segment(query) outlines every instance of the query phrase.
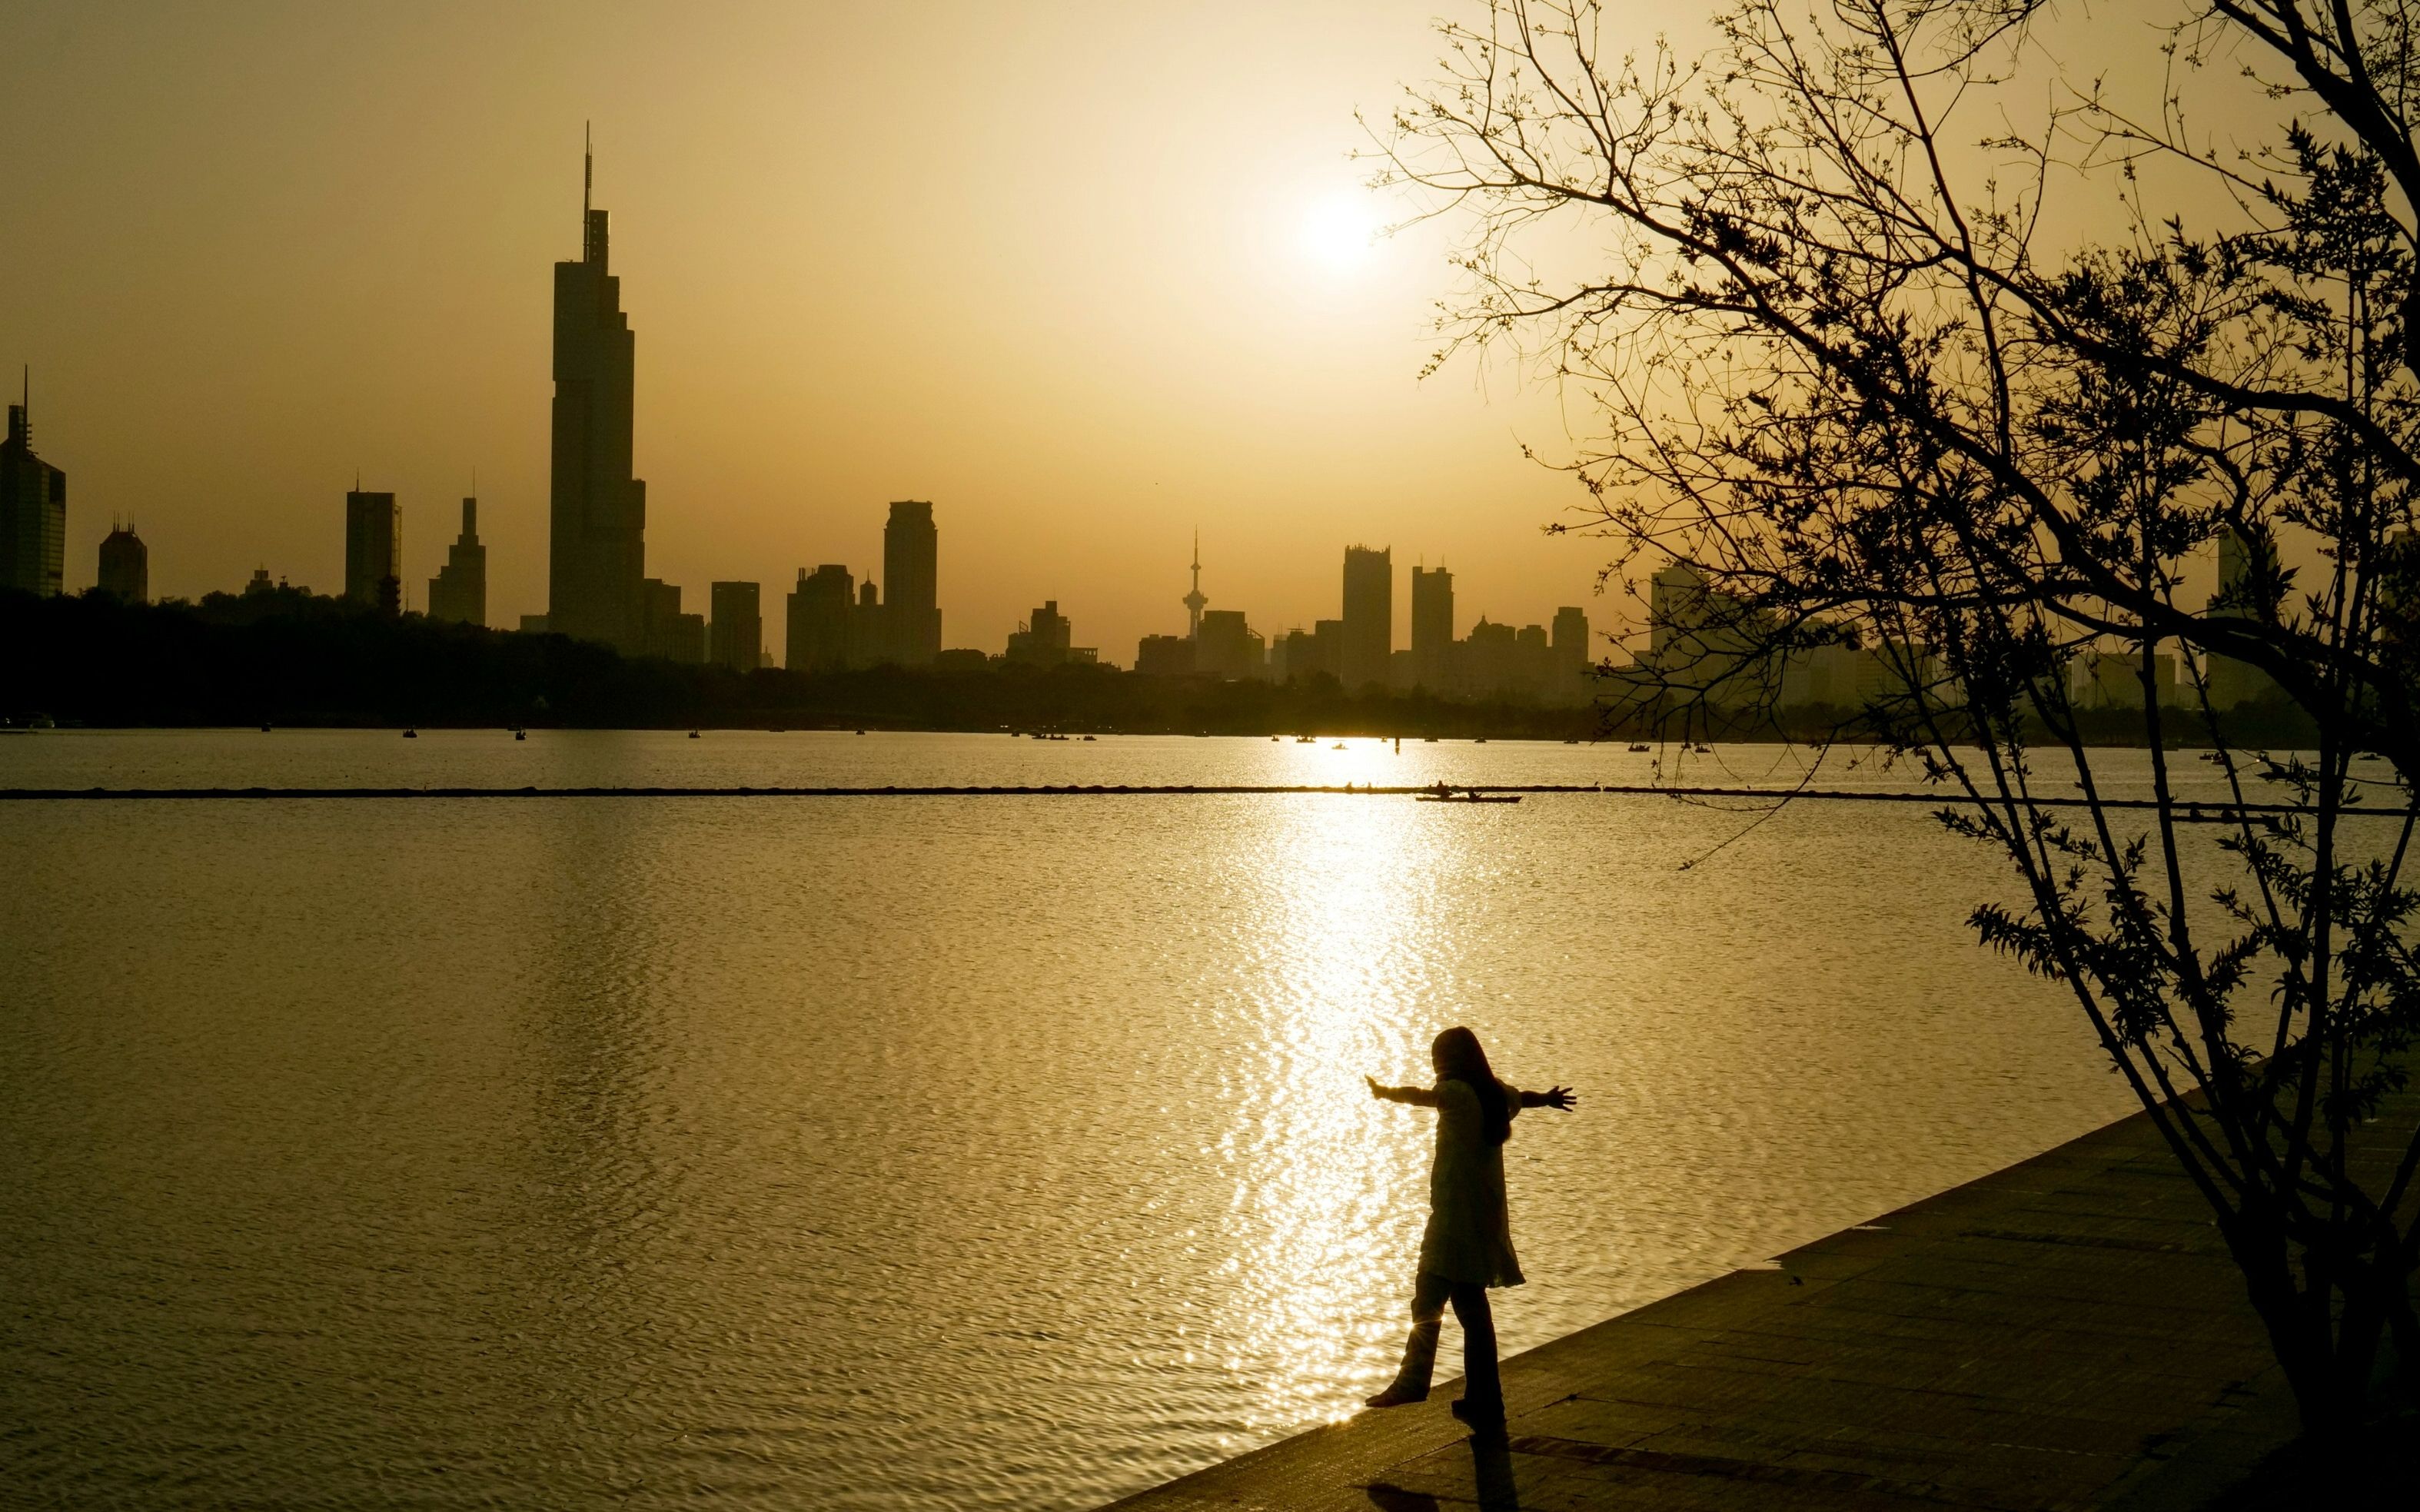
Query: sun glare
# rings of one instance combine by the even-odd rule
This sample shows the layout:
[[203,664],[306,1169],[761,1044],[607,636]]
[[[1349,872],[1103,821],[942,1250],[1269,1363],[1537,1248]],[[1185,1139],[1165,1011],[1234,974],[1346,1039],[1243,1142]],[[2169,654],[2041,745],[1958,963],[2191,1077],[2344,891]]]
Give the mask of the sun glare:
[[1344,271],[1359,267],[1370,259],[1380,226],[1364,195],[1335,193],[1311,204],[1303,212],[1299,233],[1301,248],[1313,261],[1332,270]]

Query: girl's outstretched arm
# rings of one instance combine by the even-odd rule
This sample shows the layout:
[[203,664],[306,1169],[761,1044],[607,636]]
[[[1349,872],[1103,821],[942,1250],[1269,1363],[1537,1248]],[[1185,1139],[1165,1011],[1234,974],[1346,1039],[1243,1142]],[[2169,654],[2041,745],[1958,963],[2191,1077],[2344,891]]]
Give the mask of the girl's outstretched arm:
[[1434,1107],[1438,1105],[1437,1094],[1434,1088],[1385,1086],[1365,1073],[1365,1080],[1373,1097],[1383,1100],[1416,1105]]
[[1542,1092],[1523,1090],[1518,1093],[1521,1107],[1549,1107],[1568,1111],[1575,1104],[1576,1096],[1570,1088],[1559,1086],[1547,1091]]

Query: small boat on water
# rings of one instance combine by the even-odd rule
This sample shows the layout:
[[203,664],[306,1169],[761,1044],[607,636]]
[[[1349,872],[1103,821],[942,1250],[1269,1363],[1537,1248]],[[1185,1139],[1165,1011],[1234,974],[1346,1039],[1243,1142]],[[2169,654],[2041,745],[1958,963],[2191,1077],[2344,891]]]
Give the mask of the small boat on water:
[[1627,749],[1630,753],[1648,753],[1652,748],[1645,742],[1633,742],[1628,745]]
[[1416,801],[1444,803],[1519,803],[1523,795],[1482,793],[1476,789],[1454,790],[1441,784],[1433,791],[1421,793],[1416,795]]
[[1348,748],[1345,743],[1342,742],[1337,742],[1331,748],[1335,750],[1344,750]]
[[1096,741],[1097,737],[1088,733],[1081,737],[1082,741],[1087,742],[1093,742]]
[[403,733],[403,738],[410,739],[414,739],[418,738],[417,733],[415,728],[408,728]]
[[516,729],[514,732],[514,738],[518,741],[525,741],[527,737],[525,729]]
[[1296,737],[1295,743],[1300,744],[1313,745],[1317,744],[1316,737],[1309,734],[1303,734]]
[[694,729],[688,733],[688,738],[693,739],[697,739],[701,738],[701,733]]

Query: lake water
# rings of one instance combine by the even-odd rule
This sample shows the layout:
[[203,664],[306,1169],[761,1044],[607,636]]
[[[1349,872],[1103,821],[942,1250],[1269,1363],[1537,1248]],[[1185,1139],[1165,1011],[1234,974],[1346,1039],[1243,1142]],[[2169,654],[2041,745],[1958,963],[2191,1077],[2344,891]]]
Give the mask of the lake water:
[[[1999,862],[1909,806],[1804,803],[1767,818],[1658,798],[1548,795],[1477,810],[1350,795],[0,803],[0,1483],[29,1505],[135,1507],[1084,1507],[1346,1412],[1391,1375],[1424,1208],[1429,1114],[1370,1101],[1359,1076],[1425,1082],[1426,1041],[1450,1023],[1475,1026],[1508,1079],[1578,1088],[1579,1111],[1523,1115],[1507,1153],[1515,1238],[1531,1282],[1497,1298],[1506,1350],[1525,1348],[2033,1153],[2128,1111],[2071,1001],[1973,945],[1964,914],[2007,888]],[[71,732],[0,740],[0,786],[777,783],[1640,781],[1655,758],[1599,747],[1116,738],[1063,744],[957,735],[577,733]],[[1727,748],[1679,775],[1776,782],[1795,773],[1773,748]],[[1823,782],[1907,785],[1867,765]]]

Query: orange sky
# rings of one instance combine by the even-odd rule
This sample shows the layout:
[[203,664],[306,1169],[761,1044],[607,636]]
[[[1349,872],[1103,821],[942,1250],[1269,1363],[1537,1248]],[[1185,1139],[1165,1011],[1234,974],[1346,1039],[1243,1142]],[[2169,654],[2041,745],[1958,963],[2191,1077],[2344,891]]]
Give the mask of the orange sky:
[[597,186],[638,345],[638,472],[649,483],[648,565],[702,610],[710,579],[762,580],[778,656],[779,597],[802,564],[877,568],[885,502],[929,497],[940,525],[945,643],[994,649],[1032,605],[1055,597],[1085,643],[1125,664],[1140,634],[1181,630],[1189,532],[1200,525],[1211,606],[1244,609],[1264,633],[1336,614],[1346,542],[1394,547],[1399,645],[1408,633],[1406,566],[1424,556],[1456,570],[1459,617],[1536,622],[1575,602],[1606,625],[1621,605],[1590,594],[1600,548],[1538,531],[1581,496],[1518,451],[1562,436],[1557,398],[1464,365],[1419,383],[1430,302],[1450,287],[1442,236],[1426,229],[1362,252],[1357,227],[1401,212],[1363,189],[1355,108],[1383,113],[1434,54],[1426,8],[1377,0],[997,5],[129,6],[18,3],[0,66],[0,363],[32,363],[38,450],[70,474],[69,587],[87,586],[112,515],[132,514],[149,548],[155,595],[236,588],[256,564],[324,592],[341,587],[342,494],[354,478],[401,496],[411,595],[424,597],[476,468],[494,624],[544,609],[551,263],[577,253],[581,124],[597,123]]

